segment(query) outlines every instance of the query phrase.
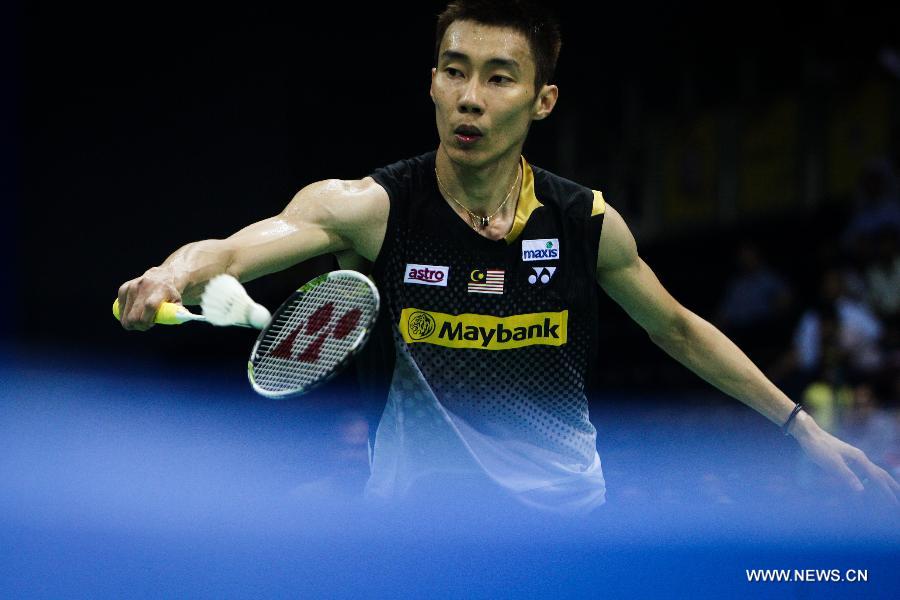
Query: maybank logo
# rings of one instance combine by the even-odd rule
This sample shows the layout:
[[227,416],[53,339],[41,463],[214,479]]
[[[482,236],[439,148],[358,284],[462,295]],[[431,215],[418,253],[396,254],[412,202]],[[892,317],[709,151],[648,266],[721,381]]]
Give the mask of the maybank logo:
[[453,315],[412,308],[406,308],[401,311],[398,327],[406,343],[428,343],[447,347],[492,350],[504,350],[533,345],[561,346],[567,342],[567,329],[568,311],[549,313],[535,313],[497,317],[490,315],[468,314]]
[[558,238],[551,239],[522,240],[522,261],[553,260],[559,259],[560,255],[560,247]]

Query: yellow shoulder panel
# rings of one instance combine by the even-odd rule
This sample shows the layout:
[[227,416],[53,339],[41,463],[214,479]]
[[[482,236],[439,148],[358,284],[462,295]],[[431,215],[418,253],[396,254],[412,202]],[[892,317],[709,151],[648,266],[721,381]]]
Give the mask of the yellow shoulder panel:
[[504,239],[509,244],[513,243],[521,233],[533,211],[543,205],[537,198],[534,191],[534,179],[532,169],[525,159],[521,156],[522,174],[522,182],[513,224],[511,229],[507,234]]
[[592,205],[591,216],[594,216],[605,213],[605,202],[602,195],[602,192],[593,189],[593,201]]

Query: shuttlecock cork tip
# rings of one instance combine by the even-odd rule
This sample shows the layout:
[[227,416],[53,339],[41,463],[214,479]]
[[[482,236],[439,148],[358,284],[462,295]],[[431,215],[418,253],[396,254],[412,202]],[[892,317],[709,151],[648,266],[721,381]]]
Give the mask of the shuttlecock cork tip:
[[250,308],[248,312],[248,321],[250,325],[257,329],[263,329],[267,325],[271,318],[271,314],[266,308],[259,304],[254,303]]

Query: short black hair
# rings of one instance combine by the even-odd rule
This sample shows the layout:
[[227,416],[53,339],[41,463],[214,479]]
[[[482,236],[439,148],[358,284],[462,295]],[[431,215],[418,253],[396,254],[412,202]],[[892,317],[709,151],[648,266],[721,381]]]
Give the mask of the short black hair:
[[561,34],[558,20],[548,7],[544,6],[533,0],[455,0],[450,2],[442,13],[438,15],[435,44],[435,65],[438,61],[441,43],[448,27],[454,22],[460,20],[469,20],[485,25],[510,28],[522,33],[528,40],[536,68],[535,87],[536,92],[553,77],[561,46]]

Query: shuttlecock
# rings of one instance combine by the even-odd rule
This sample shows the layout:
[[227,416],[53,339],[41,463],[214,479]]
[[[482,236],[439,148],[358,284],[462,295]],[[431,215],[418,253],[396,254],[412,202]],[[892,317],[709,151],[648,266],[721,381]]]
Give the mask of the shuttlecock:
[[211,279],[207,284],[201,298],[201,306],[204,315],[211,324],[219,326],[248,325],[258,329],[263,329],[268,323],[271,317],[270,313],[266,308],[252,300],[238,280],[232,276],[225,274],[221,274]]

